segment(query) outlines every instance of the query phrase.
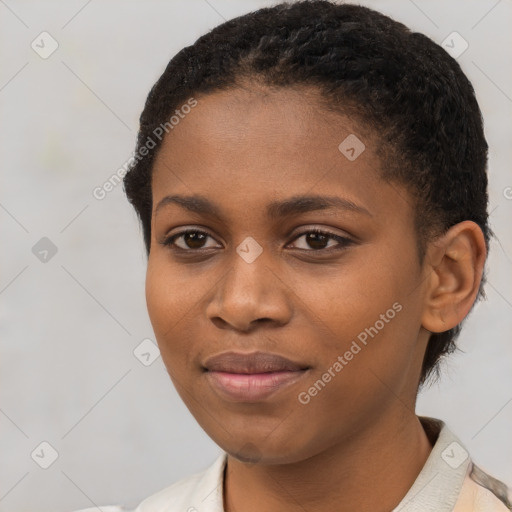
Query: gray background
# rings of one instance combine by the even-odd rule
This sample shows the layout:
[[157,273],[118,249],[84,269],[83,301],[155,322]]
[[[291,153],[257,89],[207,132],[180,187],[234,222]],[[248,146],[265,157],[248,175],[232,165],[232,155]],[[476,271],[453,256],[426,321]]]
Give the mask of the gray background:
[[[144,299],[145,255],[137,220],[119,185],[101,201],[91,194],[126,162],[134,148],[139,116],[148,91],[174,53],[226,19],[275,2],[220,0],[154,1],[26,1],[0,0],[0,132],[2,180],[0,191],[0,231],[2,251],[0,282],[0,375],[0,512],[65,511],[96,505],[117,504],[131,506],[178,479],[208,466],[220,451],[196,423],[175,392],[160,357],[146,367],[132,351],[145,339],[153,337]],[[463,441],[478,464],[498,478],[512,485],[512,344],[511,238],[509,226],[512,212],[511,140],[512,76],[510,61],[512,10],[511,1],[380,1],[362,1],[441,42],[455,30],[470,44],[458,60],[474,85],[484,116],[486,134],[490,147],[490,219],[499,240],[493,242],[489,262],[488,301],[477,306],[468,319],[459,344],[465,353],[453,356],[444,368],[442,381],[420,395],[417,413],[442,418]],[[60,46],[48,59],[42,59],[30,46],[42,31],[48,31]],[[45,236],[57,247],[57,253],[42,263],[31,250]],[[50,443],[60,455],[47,470],[38,466],[52,454],[47,450],[33,452],[44,440]]]

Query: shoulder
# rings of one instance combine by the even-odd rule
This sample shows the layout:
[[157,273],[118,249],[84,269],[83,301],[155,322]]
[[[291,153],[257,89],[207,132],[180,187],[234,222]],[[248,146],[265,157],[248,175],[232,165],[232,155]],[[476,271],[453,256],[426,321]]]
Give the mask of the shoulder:
[[103,506],[77,510],[73,512],[172,512],[176,511],[185,512],[210,511],[215,512],[223,510],[223,496],[222,498],[224,470],[227,455],[224,451],[209,467],[202,471],[184,478],[152,495],[141,502],[135,510],[124,508],[120,506]]
[[512,510],[512,491],[507,485],[488,474],[476,465],[471,463],[460,493],[454,512],[507,512]]
[[[428,510],[443,512],[512,512],[512,497],[510,489],[502,482],[491,476],[475,464],[463,443],[448,427],[444,422],[436,418],[424,417],[419,417],[424,429],[432,444],[432,451],[415,481],[400,504],[393,512],[412,512]],[[435,484],[430,484],[435,478]]]
[[227,455],[223,452],[207,469],[182,479],[147,498],[138,506],[134,512],[172,512],[177,511],[184,512],[201,510],[208,511],[212,511],[223,510],[223,497],[222,499],[224,471]]
[[103,506],[99,507],[95,506],[90,508],[77,510],[73,512],[99,512],[97,511],[104,512],[134,512],[133,510],[129,510],[124,508],[120,506]]

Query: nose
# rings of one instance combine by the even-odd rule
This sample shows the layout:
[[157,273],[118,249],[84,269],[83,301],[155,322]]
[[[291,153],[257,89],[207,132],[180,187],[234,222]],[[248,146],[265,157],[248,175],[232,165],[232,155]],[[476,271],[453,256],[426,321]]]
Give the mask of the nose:
[[207,307],[207,317],[220,328],[230,328],[246,332],[250,331],[262,323],[274,324],[278,326],[285,325],[290,319],[292,315],[291,298],[291,291],[284,281],[268,264],[262,254],[256,260],[249,263],[235,253],[232,266],[218,283],[211,301]]

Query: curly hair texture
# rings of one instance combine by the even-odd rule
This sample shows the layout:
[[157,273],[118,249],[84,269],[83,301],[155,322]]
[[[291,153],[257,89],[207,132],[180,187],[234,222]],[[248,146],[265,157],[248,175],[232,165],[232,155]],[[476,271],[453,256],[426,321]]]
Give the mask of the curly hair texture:
[[[306,87],[316,92],[323,108],[353,118],[363,130],[375,135],[383,180],[403,185],[414,199],[419,258],[422,263],[427,242],[463,220],[475,221],[483,231],[487,250],[492,232],[488,225],[487,162],[488,147],[483,130],[483,120],[472,85],[455,60],[431,39],[376,11],[359,5],[334,3],[328,0],[304,0],[291,3],[285,2],[234,18],[214,28],[175,55],[149,93],[141,116],[136,151],[137,155],[124,178],[124,189],[141,222],[147,256],[150,251],[152,199],[151,187],[152,165],[164,138],[157,138],[151,151],[141,151],[158,128],[165,125],[177,108],[189,102],[191,97],[216,91],[261,85],[270,89],[281,87]],[[424,358],[419,384],[439,378],[439,363],[444,356],[457,350],[455,342],[462,328],[460,324],[448,331],[431,334]],[[476,301],[484,296],[485,271]],[[310,95],[304,94],[304,102],[309,101]]]

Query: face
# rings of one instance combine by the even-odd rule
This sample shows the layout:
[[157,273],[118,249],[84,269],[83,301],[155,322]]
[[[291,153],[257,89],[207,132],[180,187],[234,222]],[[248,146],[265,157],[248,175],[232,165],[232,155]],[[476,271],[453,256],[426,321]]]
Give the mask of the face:
[[[146,296],[149,314],[165,366],[180,396],[203,429],[220,447],[239,460],[284,463],[301,461],[345,441],[356,430],[364,429],[390,415],[402,414],[406,403],[413,407],[427,335],[420,325],[425,293],[425,270],[420,266],[413,222],[413,203],[404,188],[380,180],[375,140],[347,118],[321,110],[312,91],[285,89],[275,91],[240,89],[197,96],[197,104],[167,135],[155,161],[152,182],[153,205],[151,246],[147,269]],[[213,363],[211,359],[230,351],[242,356],[265,353],[260,359],[225,357]],[[313,197],[299,202],[299,196]]]

